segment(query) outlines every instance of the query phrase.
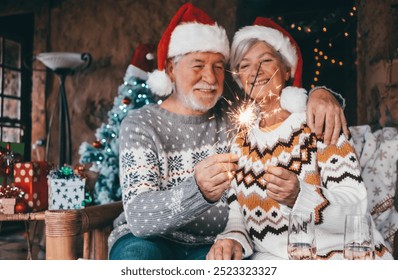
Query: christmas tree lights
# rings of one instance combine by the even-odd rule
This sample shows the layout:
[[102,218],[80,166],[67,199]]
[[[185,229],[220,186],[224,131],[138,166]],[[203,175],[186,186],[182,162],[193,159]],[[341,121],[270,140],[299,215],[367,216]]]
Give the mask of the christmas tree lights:
[[127,72],[123,83],[118,88],[118,94],[114,100],[113,107],[108,113],[108,122],[101,125],[95,132],[96,139],[93,143],[83,142],[79,149],[80,159],[80,163],[85,164],[91,164],[90,170],[99,173],[95,183],[93,196],[95,204],[105,204],[113,201],[117,201],[121,199],[121,191],[119,181],[119,143],[118,139],[120,126],[121,123],[130,110],[139,108],[150,103],[160,102],[150,91],[145,81]]

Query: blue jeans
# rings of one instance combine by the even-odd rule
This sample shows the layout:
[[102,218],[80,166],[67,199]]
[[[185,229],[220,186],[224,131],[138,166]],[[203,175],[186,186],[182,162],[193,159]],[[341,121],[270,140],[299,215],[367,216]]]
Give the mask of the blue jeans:
[[111,250],[109,256],[109,260],[205,260],[207,254],[211,246],[210,244],[206,245],[188,245],[175,242],[163,238],[157,237],[145,239],[137,237],[130,233],[116,241]]

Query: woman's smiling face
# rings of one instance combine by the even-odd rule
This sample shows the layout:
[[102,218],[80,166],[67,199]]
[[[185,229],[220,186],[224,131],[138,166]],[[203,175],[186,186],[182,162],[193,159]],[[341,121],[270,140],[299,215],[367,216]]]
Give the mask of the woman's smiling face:
[[252,95],[250,96],[258,102],[266,102],[265,98],[279,97],[282,90],[285,86],[286,81],[290,79],[290,71],[283,61],[281,56],[274,48],[262,41],[259,41],[250,48],[243,57],[238,66],[238,74],[241,82],[246,93]]

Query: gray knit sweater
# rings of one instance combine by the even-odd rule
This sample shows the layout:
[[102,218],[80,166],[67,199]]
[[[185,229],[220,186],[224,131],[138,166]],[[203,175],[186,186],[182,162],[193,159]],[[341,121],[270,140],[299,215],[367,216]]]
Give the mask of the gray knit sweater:
[[210,203],[205,200],[194,179],[194,168],[197,163],[210,155],[217,153],[224,153],[228,151],[228,142],[226,130],[228,125],[228,118],[219,104],[205,116],[187,116],[175,114],[165,110],[154,104],[150,104],[136,110],[130,111],[121,124],[119,144],[120,156],[120,183],[122,191],[122,198],[125,211],[115,220],[114,229],[109,238],[109,251],[119,238],[130,232],[139,237],[161,236],[179,242],[190,244],[208,244],[213,242],[216,235],[224,229],[228,215],[228,208],[225,197],[216,203]]

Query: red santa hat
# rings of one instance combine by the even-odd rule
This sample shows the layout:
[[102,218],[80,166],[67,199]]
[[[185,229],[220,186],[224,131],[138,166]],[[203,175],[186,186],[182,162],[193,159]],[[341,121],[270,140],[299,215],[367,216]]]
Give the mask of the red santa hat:
[[137,77],[143,80],[148,80],[148,72],[153,71],[155,64],[154,60],[155,58],[155,50],[156,46],[153,44],[141,44],[137,46],[132,59],[131,62],[126,71],[125,79],[128,77],[133,76]]
[[229,42],[225,30],[210,18],[205,12],[189,3],[182,5],[170,22],[159,42],[157,52],[158,69],[149,74],[147,83],[152,92],[160,96],[165,96],[170,94],[173,88],[171,78],[166,74],[165,69],[167,59],[173,57],[180,55],[184,55],[193,52],[208,52],[221,53],[228,61],[229,53]]
[[245,40],[254,38],[265,42],[272,46],[275,50],[279,52],[287,63],[290,68],[291,76],[293,79],[293,86],[298,87],[302,87],[302,57],[300,49],[297,43],[287,31],[269,18],[257,17],[253,24],[254,25],[244,27],[235,33],[231,49],[233,53],[239,43]]
[[252,39],[254,38],[265,42],[272,46],[275,50],[279,52],[290,68],[291,76],[293,80],[292,86],[285,87],[282,91],[280,101],[281,107],[290,112],[295,113],[304,112],[306,108],[307,98],[308,98],[306,90],[302,88],[302,66],[303,62],[300,49],[297,43],[287,31],[269,18],[257,17],[252,26],[245,26],[235,33],[231,49],[231,52],[234,53],[236,48],[242,40]]

